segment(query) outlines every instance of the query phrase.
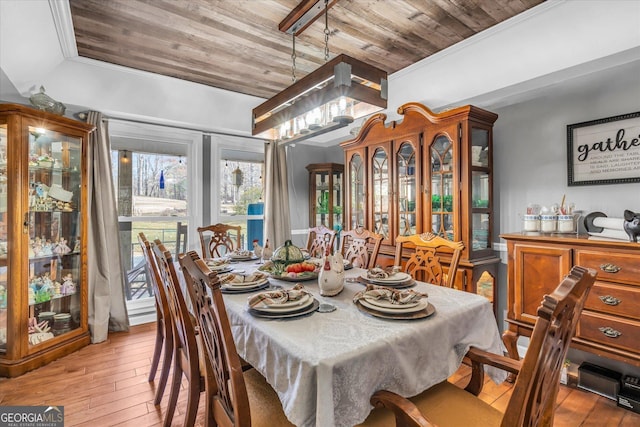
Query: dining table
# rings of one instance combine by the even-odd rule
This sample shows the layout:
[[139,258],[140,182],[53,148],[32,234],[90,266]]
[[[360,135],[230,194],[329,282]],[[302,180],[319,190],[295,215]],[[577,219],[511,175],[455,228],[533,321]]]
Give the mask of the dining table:
[[[259,318],[249,309],[248,298],[265,290],[243,293],[225,293],[224,300],[238,354],[263,375],[277,393],[287,417],[296,426],[338,427],[355,425],[364,421],[373,408],[369,400],[375,391],[383,389],[408,397],[416,395],[451,376],[458,370],[466,353],[471,346],[502,355],[505,350],[490,301],[479,295],[416,281],[411,289],[428,295],[427,300],[433,311],[427,316],[409,320],[402,320],[373,316],[354,303],[354,296],[366,287],[357,279],[367,274],[365,269],[353,268],[345,271],[344,289],[336,296],[321,296],[317,278],[299,283],[325,308],[336,310],[314,311],[305,315],[282,318]],[[237,273],[251,274],[260,266],[255,260],[232,264]],[[296,285],[295,281],[285,281],[270,277],[270,287],[289,289]],[[501,371],[487,368],[487,374],[496,382],[502,382],[507,376]]]

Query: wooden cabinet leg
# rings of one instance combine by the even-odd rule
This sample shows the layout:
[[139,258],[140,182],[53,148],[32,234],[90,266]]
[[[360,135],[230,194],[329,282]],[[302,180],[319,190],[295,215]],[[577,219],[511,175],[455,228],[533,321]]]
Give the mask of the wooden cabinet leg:
[[[506,348],[509,357],[516,360],[520,359],[517,347],[517,342],[519,335],[511,330],[506,330],[503,334],[502,338]],[[506,381],[511,383],[515,382],[516,375],[510,373],[507,378]]]

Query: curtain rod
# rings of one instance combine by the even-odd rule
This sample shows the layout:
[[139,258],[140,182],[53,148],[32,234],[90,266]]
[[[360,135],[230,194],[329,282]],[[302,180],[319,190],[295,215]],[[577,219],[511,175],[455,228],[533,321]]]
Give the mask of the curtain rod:
[[[206,135],[218,135],[236,137],[257,140],[265,143],[270,142],[262,138],[258,138],[250,135],[248,136],[230,132],[213,131],[190,127],[185,126],[173,125],[148,121],[137,119],[120,118],[107,116],[103,114],[103,121],[107,122],[110,120],[114,120],[159,126],[168,127],[175,129],[179,129],[200,132]],[[87,114],[86,112],[77,113],[77,117],[83,120],[86,120]]]

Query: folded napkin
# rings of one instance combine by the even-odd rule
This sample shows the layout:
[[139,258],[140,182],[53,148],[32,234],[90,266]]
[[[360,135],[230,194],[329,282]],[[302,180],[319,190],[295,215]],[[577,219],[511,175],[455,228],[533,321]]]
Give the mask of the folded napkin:
[[396,266],[392,266],[384,268],[377,267],[367,270],[367,278],[372,279],[383,279],[387,278],[400,271],[400,267]]
[[302,284],[296,284],[292,289],[284,289],[259,293],[248,298],[248,303],[249,307],[255,307],[261,304],[267,306],[281,304],[291,301],[295,301],[299,300],[309,293]]
[[353,299],[354,303],[360,299],[369,298],[380,300],[386,300],[393,304],[403,305],[418,301],[418,300],[429,295],[425,293],[420,293],[413,290],[406,290],[392,289],[385,287],[373,285],[367,285],[366,289],[357,293]]
[[219,266],[228,264],[230,262],[226,259],[222,258],[212,258],[206,260],[206,264],[209,266]]
[[247,275],[239,274],[229,274],[220,276],[220,280],[221,284],[239,284],[258,281],[262,279],[267,279],[267,274],[260,272],[256,272]]

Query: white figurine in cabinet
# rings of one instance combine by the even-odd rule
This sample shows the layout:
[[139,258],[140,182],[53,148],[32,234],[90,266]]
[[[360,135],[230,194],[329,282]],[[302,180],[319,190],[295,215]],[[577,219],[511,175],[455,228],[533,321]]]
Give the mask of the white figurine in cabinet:
[[60,255],[65,255],[71,252],[71,248],[67,245],[67,241],[65,238],[61,238],[53,250],[55,254]]
[[70,295],[75,294],[76,290],[75,285],[72,280],[72,274],[68,274],[63,277],[63,282],[61,286],[61,294],[64,295]]

